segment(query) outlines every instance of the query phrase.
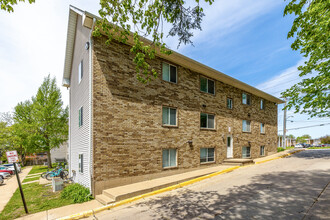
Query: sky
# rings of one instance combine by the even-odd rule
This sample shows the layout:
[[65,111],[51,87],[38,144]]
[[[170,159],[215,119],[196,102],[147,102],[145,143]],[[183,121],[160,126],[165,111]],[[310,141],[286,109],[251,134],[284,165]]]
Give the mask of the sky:
[[[294,17],[290,16],[283,17],[283,11],[287,2],[279,0],[216,0],[212,6],[202,3],[205,15],[202,24],[202,31],[194,31],[193,45],[182,45],[177,49],[178,42],[176,38],[168,38],[164,40],[171,49],[202,63],[275,96],[280,98],[280,93],[299,81],[297,67],[303,63],[305,58],[297,51],[292,51],[290,46],[293,40],[287,38],[287,34],[291,27]],[[0,27],[1,31],[0,38],[0,112],[11,112],[17,103],[29,99],[36,94],[37,90],[44,78],[49,74],[57,79],[57,84],[61,89],[64,105],[69,105],[69,94],[66,88],[61,86],[63,73],[69,5],[73,5],[81,9],[98,15],[99,1],[95,0],[37,0],[35,4],[20,3],[14,7],[14,13],[0,11]],[[320,124],[330,123],[330,118],[317,118],[309,119],[308,115],[295,114],[292,110],[288,110],[287,134],[298,136],[309,134],[315,139],[330,133],[330,125],[320,126]],[[279,135],[283,129],[283,105],[279,105],[278,117]],[[289,130],[295,128],[313,126],[317,127]]]

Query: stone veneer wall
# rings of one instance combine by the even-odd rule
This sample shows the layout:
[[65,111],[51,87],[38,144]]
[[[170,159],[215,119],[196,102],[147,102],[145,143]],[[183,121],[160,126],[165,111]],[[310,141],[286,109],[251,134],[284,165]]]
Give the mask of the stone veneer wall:
[[[233,134],[234,158],[242,158],[242,146],[248,146],[250,141],[252,159],[260,156],[260,146],[265,145],[266,155],[276,151],[277,131],[277,105],[265,99],[265,110],[260,110],[260,99],[252,94],[252,106],[242,105],[242,90],[217,81],[215,86],[216,90],[215,95],[205,93],[200,91],[200,74],[177,65],[178,84],[163,81],[161,75],[145,86],[136,79],[135,65],[132,61],[133,55],[129,53],[130,46],[114,42],[109,46],[105,46],[105,39],[96,38],[94,42],[93,61],[93,126],[94,168],[93,176],[94,194],[100,194],[102,189],[186,171],[211,165],[200,164],[200,148],[207,147],[214,147],[216,160],[214,164],[220,164],[226,157],[226,138],[228,134]],[[162,126],[162,105],[178,108],[178,128],[171,128]],[[177,168],[169,169],[162,169],[162,148],[178,148],[178,154]],[[201,130],[200,125],[200,112],[215,113],[216,130]],[[242,119],[251,120],[251,133],[242,133]],[[161,74],[162,59],[152,60],[152,64]],[[226,108],[226,97],[233,98],[233,110]],[[265,134],[260,134],[260,122],[265,123]],[[189,139],[193,141],[192,149],[188,143]]]

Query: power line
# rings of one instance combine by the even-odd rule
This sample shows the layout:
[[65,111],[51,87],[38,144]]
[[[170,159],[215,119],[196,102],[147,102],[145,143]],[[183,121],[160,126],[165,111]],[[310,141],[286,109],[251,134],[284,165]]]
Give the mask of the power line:
[[[293,128],[289,129],[285,129],[288,130],[297,130],[306,128],[315,127],[321,126],[330,125],[330,123],[323,123],[325,124],[314,125],[302,127]],[[280,130],[278,131],[282,131],[284,130]]]

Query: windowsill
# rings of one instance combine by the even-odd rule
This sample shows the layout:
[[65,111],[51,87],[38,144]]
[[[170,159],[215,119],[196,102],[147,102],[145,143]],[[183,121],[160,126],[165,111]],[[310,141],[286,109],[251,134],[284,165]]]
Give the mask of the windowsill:
[[215,93],[211,93],[200,90],[201,93],[202,91],[202,93],[211,95],[215,96]]
[[176,84],[177,85],[179,83],[175,82],[167,81],[163,79],[161,80],[168,83]]
[[200,165],[204,165],[211,164],[215,163],[215,161],[211,161],[209,162],[201,162]]
[[252,157],[242,157],[242,159],[252,159]]
[[163,167],[163,171],[164,170],[177,169],[178,167],[179,166],[175,166],[171,167]]
[[251,131],[241,131],[244,133],[250,133],[251,135]]
[[169,125],[163,124],[162,127],[167,128],[178,128],[178,125]]
[[265,135],[265,131],[264,133],[260,133],[261,135]]
[[211,131],[216,131],[216,129],[214,128],[200,128],[200,130]]

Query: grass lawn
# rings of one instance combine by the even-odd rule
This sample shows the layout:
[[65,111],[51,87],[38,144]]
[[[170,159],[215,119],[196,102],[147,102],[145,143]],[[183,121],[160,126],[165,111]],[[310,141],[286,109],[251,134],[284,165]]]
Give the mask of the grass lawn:
[[39,174],[37,177],[29,178],[25,178],[22,182],[22,183],[29,182],[37,180],[41,179],[40,178]]
[[330,149],[330,147],[310,147],[307,149]]
[[[22,185],[29,213],[30,214],[47,210],[67,205],[73,204],[71,200],[61,199],[60,194],[62,192],[57,192],[53,193],[50,186],[40,185],[37,183],[32,183],[30,184]],[[10,219],[14,219],[22,216],[26,214],[25,213],[23,205],[20,194],[19,189],[17,189],[12,197],[3,210],[0,214],[0,219],[3,220]]]
[[29,173],[30,174],[34,174],[39,173],[46,172],[48,168],[48,166],[39,165],[35,165],[35,167],[34,165]]

